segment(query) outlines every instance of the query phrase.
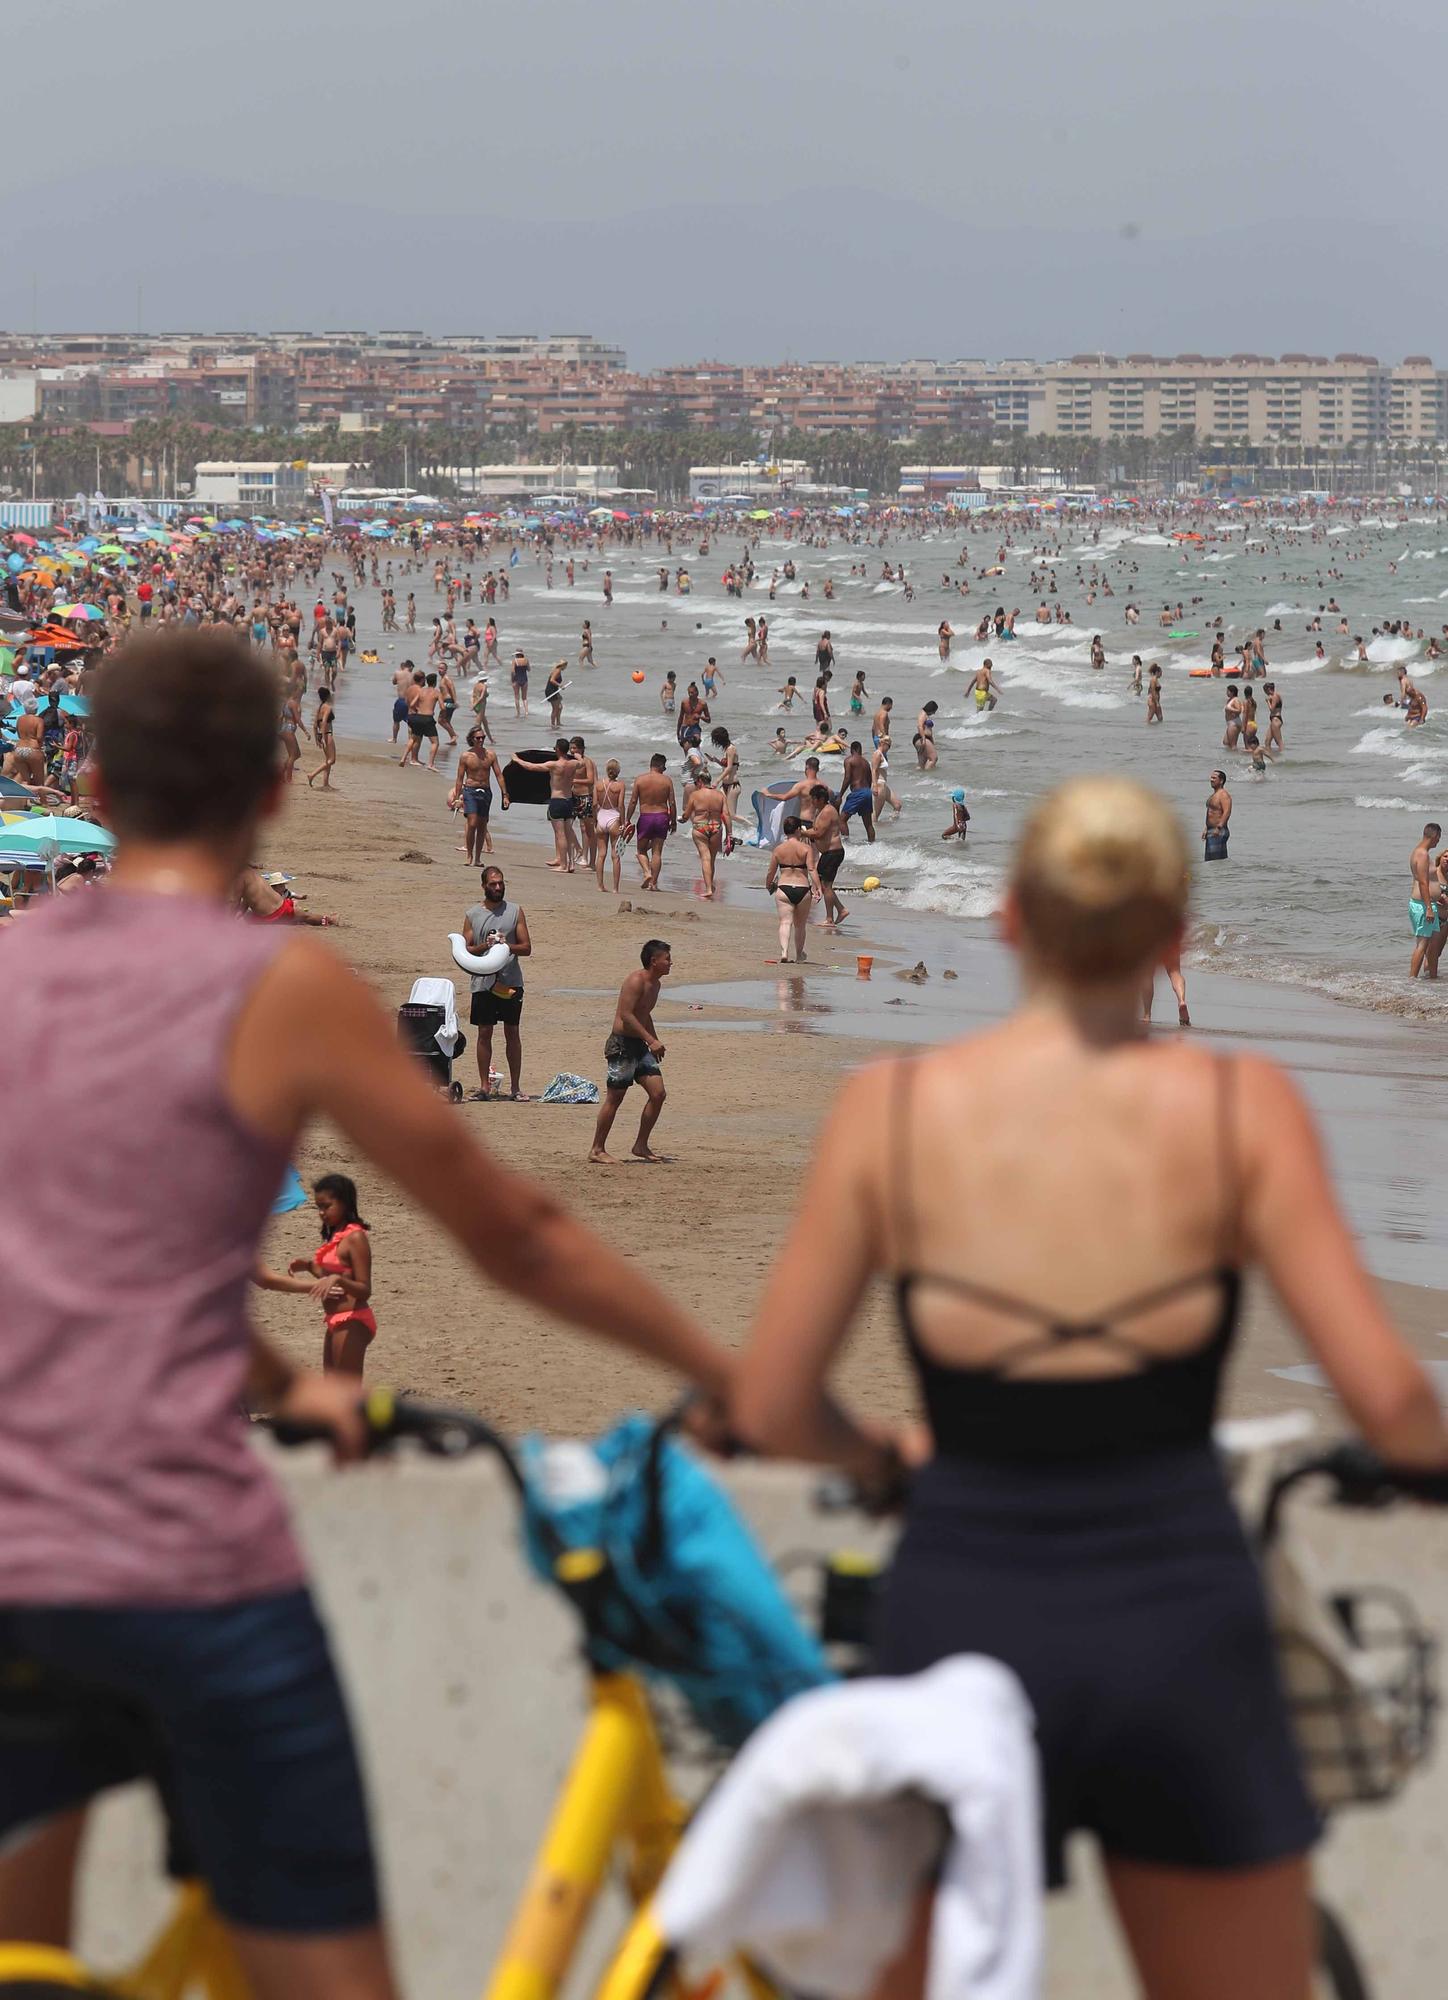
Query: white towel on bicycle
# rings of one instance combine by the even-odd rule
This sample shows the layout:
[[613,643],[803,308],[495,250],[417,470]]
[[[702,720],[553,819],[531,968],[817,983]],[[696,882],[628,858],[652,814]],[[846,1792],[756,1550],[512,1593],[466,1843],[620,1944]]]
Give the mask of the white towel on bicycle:
[[1039,1795],[1032,1710],[1020,1682],[1007,1668],[982,1656],[959,1656],[911,1678],[858,1680],[798,1696],[754,1734],[696,1818],[660,1887],[655,1912],[663,1935],[684,1953],[749,1953],[789,1988],[834,2000],[856,2000],[903,1946],[916,1892],[939,1867],[930,1942],[927,2000],[1039,2000],[1042,1961],[1043,1899]]

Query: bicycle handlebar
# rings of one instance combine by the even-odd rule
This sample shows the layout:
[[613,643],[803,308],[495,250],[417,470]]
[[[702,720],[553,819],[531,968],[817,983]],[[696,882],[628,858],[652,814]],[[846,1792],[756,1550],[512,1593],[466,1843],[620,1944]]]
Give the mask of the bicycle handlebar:
[[[495,1453],[518,1496],[525,1492],[522,1474],[510,1442],[474,1413],[458,1408],[395,1395],[391,1390],[379,1387],[368,1391],[361,1405],[368,1435],[367,1456],[384,1453],[404,1438],[416,1442],[428,1456],[456,1459],[484,1449]],[[278,1444],[289,1448],[315,1442],[331,1442],[331,1433],[325,1426],[295,1423],[281,1417],[268,1420],[268,1427]]]
[[1355,1509],[1382,1509],[1408,1497],[1430,1505],[1448,1505],[1448,1472],[1435,1472],[1391,1465],[1361,1441],[1347,1440],[1289,1466],[1272,1480],[1262,1511],[1260,1537],[1264,1545],[1271,1542],[1279,1530],[1283,1508],[1288,1495],[1310,1479],[1325,1478],[1332,1484],[1331,1504]]

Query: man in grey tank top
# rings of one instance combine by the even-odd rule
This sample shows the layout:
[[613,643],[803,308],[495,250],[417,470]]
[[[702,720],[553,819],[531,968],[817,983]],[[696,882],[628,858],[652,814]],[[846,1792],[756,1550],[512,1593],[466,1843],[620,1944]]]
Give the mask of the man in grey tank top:
[[483,900],[465,912],[464,934],[469,950],[482,952],[500,936],[510,947],[511,955],[497,973],[471,976],[470,1022],[476,1029],[480,1089],[472,1095],[476,1101],[488,1098],[494,1026],[502,1025],[510,1082],[510,1097],[516,1101],[527,1101],[520,1087],[522,1050],[520,1026],[523,1001],[523,975],[520,960],[531,955],[531,941],[523,908],[507,898],[505,880],[501,869],[493,865],[482,872]]

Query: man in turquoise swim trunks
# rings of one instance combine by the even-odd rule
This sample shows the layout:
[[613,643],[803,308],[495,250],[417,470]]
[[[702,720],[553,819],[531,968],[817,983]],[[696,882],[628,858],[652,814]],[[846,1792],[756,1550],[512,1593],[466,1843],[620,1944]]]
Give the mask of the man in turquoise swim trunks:
[[1409,913],[1414,941],[1409,977],[1417,978],[1426,966],[1428,978],[1438,977],[1437,954],[1431,951],[1432,941],[1440,934],[1441,920],[1434,901],[1432,875],[1432,851],[1441,841],[1442,833],[1439,823],[1431,822],[1425,825],[1421,839],[1413,851],[1410,863],[1411,887],[1409,905]]

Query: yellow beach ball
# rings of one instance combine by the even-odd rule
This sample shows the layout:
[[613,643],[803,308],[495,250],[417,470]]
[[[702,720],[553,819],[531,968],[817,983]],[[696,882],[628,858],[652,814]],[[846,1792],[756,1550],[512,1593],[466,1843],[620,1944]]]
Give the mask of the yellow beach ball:
[[864,879],[861,885],[862,890],[868,893],[877,889],[881,886],[879,877],[873,875]]

